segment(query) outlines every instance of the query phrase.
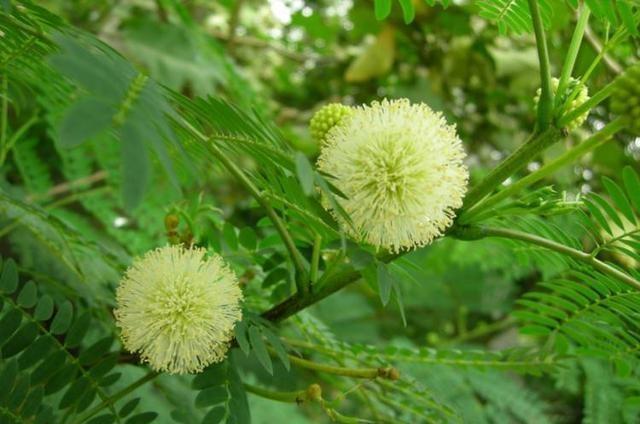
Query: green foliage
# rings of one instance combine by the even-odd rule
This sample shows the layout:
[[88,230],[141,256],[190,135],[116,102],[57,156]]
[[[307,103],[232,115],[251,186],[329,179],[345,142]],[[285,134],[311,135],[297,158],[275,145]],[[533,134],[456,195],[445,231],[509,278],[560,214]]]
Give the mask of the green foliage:
[[540,284],[546,291],[533,291],[524,295],[518,303],[526,309],[514,313],[527,324],[521,331],[526,334],[546,336],[560,353],[566,353],[569,348],[569,342],[585,349],[585,353],[610,358],[613,354],[617,359],[625,360],[627,356],[635,356],[638,342],[634,336],[636,332],[633,323],[627,320],[628,314],[634,314],[633,310],[637,293],[614,280],[596,274],[576,273],[570,279],[556,280]]
[[[3,262],[0,278],[1,303],[0,314],[0,344],[3,362],[0,368],[5,386],[0,411],[5,417],[16,422],[54,422],[66,417],[84,417],[91,406],[109,400],[108,388],[119,380],[121,373],[118,369],[119,349],[110,350],[115,343],[115,334],[101,330],[95,325],[98,321],[92,310],[79,307],[66,300],[58,300],[40,289],[33,281],[21,282],[16,264],[11,258]],[[109,402],[109,413],[104,418],[104,422],[121,422],[128,415],[126,410],[117,411]]]
[[[613,75],[636,60],[640,3],[635,0],[539,1],[552,68],[566,77],[581,78],[596,100],[586,125],[568,135],[558,132],[551,151],[518,158],[518,148],[534,129],[533,97],[539,81],[534,37],[506,37],[534,32],[528,0],[332,2],[328,0],[292,5],[285,13],[256,2],[143,2],[116,8],[114,1],[2,1],[0,20],[0,252],[0,340],[0,421],[48,423],[271,422],[284,415],[300,422],[489,422],[637,423],[639,409],[638,360],[640,178],[637,172],[637,141],[621,132],[594,154],[574,159],[569,171],[559,172],[461,223],[456,221],[443,237],[421,250],[392,255],[344,236],[351,219],[336,200],[343,196],[313,165],[319,149],[309,135],[308,120],[320,105],[337,102],[350,106],[386,96],[428,103],[455,124],[469,154],[470,190],[489,179],[504,155],[518,164],[487,193],[541,167],[552,156],[598,132],[616,106],[604,104]],[[113,317],[115,287],[132,258],[169,242],[196,245],[221,254],[237,275],[245,296],[243,320],[235,328],[228,358],[195,376],[157,375],[121,347]],[[589,42],[574,44],[575,66],[561,67],[571,40],[576,8],[590,11]],[[253,395],[290,403],[265,407]],[[354,67],[367,78],[353,78]],[[478,17],[497,24],[486,28]]]
[[[517,34],[534,32],[528,4],[528,0],[481,0],[477,2],[481,12],[480,15],[485,18],[495,22],[498,26],[500,32],[504,34],[510,31]],[[548,25],[550,21],[552,11],[550,2],[547,0],[540,0],[539,4],[544,22]]]
[[[192,382],[192,388],[198,392],[195,401],[196,408],[206,408],[206,414],[202,420],[202,424],[209,423],[232,422],[243,424],[250,422],[250,415],[246,396],[239,375],[230,361],[208,367],[205,371],[194,378]],[[180,410],[176,410],[172,415],[177,422],[189,423],[183,420]]]
[[[528,6],[528,0],[477,0],[477,4],[480,10],[480,16],[495,22],[503,34],[509,31],[517,34],[533,32],[530,13]],[[611,1],[593,0],[586,0],[585,2],[596,17],[615,27],[622,26],[634,36],[638,35],[638,24],[640,17],[637,13],[638,4],[632,0]],[[545,26],[550,25],[554,11],[551,0],[538,0]],[[579,6],[579,0],[568,0],[568,4],[575,8]]]

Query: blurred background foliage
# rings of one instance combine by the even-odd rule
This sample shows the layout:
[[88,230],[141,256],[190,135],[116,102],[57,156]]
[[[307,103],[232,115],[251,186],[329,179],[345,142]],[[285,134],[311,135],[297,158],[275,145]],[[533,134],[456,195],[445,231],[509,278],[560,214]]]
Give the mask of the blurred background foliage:
[[[407,25],[406,10],[395,0],[388,18],[377,20],[373,1],[361,0],[190,0],[43,0],[37,4],[110,45],[137,68],[115,55],[112,70],[86,55],[82,64],[65,62],[64,49],[74,50],[74,39],[62,39],[60,56],[49,59],[55,70],[71,78],[79,65],[105,73],[113,87],[85,87],[88,91],[101,90],[119,100],[136,68],[142,70],[157,82],[190,98],[215,96],[275,123],[286,142],[312,160],[319,152],[308,132],[308,120],[317,109],[330,101],[354,105],[385,97],[405,97],[443,111],[449,121],[455,123],[466,148],[474,184],[526,139],[535,123],[534,96],[540,84],[534,36],[522,30],[520,34],[482,18],[477,1],[412,2],[415,16]],[[94,132],[90,141],[70,150],[81,120],[88,120],[97,129],[96,115],[67,112],[74,90],[57,84],[57,94],[46,87],[48,75],[44,74],[32,100],[28,90],[15,90],[24,97],[10,118],[16,128],[33,116],[39,118],[2,165],[2,189],[39,207],[33,211],[18,203],[3,207],[8,217],[29,214],[32,226],[3,230],[4,251],[18,258],[21,272],[69,286],[67,295],[96,308],[113,305],[111,290],[131,257],[163,244],[172,237],[214,247],[230,260],[246,286],[248,309],[263,310],[289,293],[291,284],[277,272],[284,260],[273,231],[250,196],[226,171],[206,160],[187,162],[170,169],[160,160],[151,161],[154,172],[137,169],[152,188],[145,193],[119,193],[123,176],[118,145],[110,132]],[[399,282],[392,302],[382,308],[375,283],[354,285],[305,311],[283,330],[286,337],[304,336],[329,347],[334,337],[346,343],[406,347],[505,349],[533,345],[532,339],[518,334],[511,314],[516,300],[541,280],[557,276],[565,267],[552,258],[538,257],[534,249],[493,238],[470,243],[447,239],[395,261],[389,270]],[[432,396],[454,408],[465,423],[637,422],[637,398],[628,398],[639,389],[626,373],[614,374],[606,360],[576,360],[544,377],[515,374],[475,364],[463,369],[426,361],[400,367]],[[623,166],[639,167],[640,139],[625,134],[545,181],[568,201],[600,188],[601,176],[619,179]],[[142,390],[139,409],[158,412],[157,422],[199,422],[207,411],[195,408],[188,382],[163,376]],[[558,75],[575,23],[574,10],[562,1],[548,1],[548,33],[553,75]],[[328,421],[327,415],[318,409],[248,397],[253,423]],[[234,349],[234,360],[242,364],[245,379],[285,391],[299,388],[296,382],[315,379],[299,370],[288,372],[274,360],[274,377],[264,372],[253,353],[248,359]],[[616,44],[594,70],[588,88],[594,93],[638,58],[637,39]],[[547,159],[586,138],[610,119],[607,107],[599,106],[584,125],[542,156],[533,158],[524,173],[538,169]],[[606,20],[592,18],[573,75],[585,74],[611,30]],[[337,408],[351,415],[366,415],[367,401],[354,402],[349,394]],[[142,121],[165,109],[164,100],[149,89],[149,108],[137,116]],[[349,382],[327,377],[329,399],[350,392]],[[75,239],[55,233],[60,225],[72,228],[81,242],[68,246],[61,261],[59,243],[73,243]],[[121,387],[141,376],[141,370],[124,364]],[[163,219],[171,212],[181,217],[179,227],[168,232]],[[569,218],[560,217],[560,225],[577,238],[582,235]],[[238,160],[249,173],[260,165],[247,154]],[[429,421],[418,412],[406,411],[406,422]],[[324,262],[339,254],[338,243],[325,249]],[[154,127],[153,131],[171,133],[171,129]],[[418,393],[412,386],[403,395]],[[168,136],[180,140],[181,132]],[[89,280],[105,284],[82,284]]]

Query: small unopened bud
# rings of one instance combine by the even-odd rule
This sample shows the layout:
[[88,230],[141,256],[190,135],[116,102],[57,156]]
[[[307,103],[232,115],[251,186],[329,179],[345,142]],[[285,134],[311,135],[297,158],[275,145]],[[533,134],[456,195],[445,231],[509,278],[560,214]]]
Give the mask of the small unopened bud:
[[311,384],[307,389],[306,394],[306,398],[311,401],[318,401],[322,399],[322,389],[320,385],[316,384]]
[[[577,90],[577,93],[566,107],[565,113],[571,112],[580,106],[589,99],[588,88],[577,79],[571,78],[565,90],[561,95],[559,103],[562,105],[568,102],[570,95]],[[570,131],[580,127],[587,119],[589,111],[586,112],[577,117],[566,125],[566,129]],[[559,79],[553,77],[552,82],[552,88],[554,95],[558,94],[557,92],[559,85]],[[541,94],[541,89],[538,89],[534,101],[537,109]]]
[[314,114],[310,122],[310,131],[313,138],[318,144],[322,145],[325,141],[327,133],[345,117],[351,114],[353,110],[349,107],[338,103],[330,103],[332,104],[325,105]]
[[400,378],[400,374],[398,370],[396,368],[392,367],[388,367],[386,368],[378,368],[378,377],[389,379],[394,381],[399,379]]
[[389,373],[389,379],[394,381],[399,380],[400,376],[400,375],[399,371],[395,368],[391,368],[390,372]]
[[179,218],[177,215],[173,214],[169,214],[165,216],[164,222],[166,230],[169,231],[175,230],[178,227],[179,223]]

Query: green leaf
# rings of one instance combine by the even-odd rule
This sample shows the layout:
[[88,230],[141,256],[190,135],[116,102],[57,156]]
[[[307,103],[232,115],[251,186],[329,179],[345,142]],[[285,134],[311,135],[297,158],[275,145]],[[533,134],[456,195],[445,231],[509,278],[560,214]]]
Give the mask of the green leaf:
[[18,360],[13,359],[9,361],[3,361],[2,373],[0,371],[0,381],[2,382],[3,390],[0,394],[0,401],[2,400],[3,394],[6,395],[11,389],[18,374]]
[[284,280],[285,282],[289,277],[289,271],[283,268],[278,267],[272,270],[265,278],[262,284],[262,288],[268,288]]
[[38,325],[32,322],[28,322],[15,333],[2,348],[2,357],[5,359],[9,358],[21,352],[29,346],[35,340],[38,335]]
[[91,315],[88,311],[79,316],[75,321],[71,327],[65,339],[65,345],[70,348],[73,348],[79,346],[88,330],[91,323]]
[[111,126],[112,119],[115,112],[110,105],[94,97],[89,97],[79,100],[72,104],[66,111],[58,127],[58,143],[61,148],[73,148],[96,136],[106,130]]
[[28,281],[21,290],[17,300],[17,304],[25,308],[31,308],[36,305],[38,300],[37,295],[37,289],[36,284],[32,281]]
[[228,222],[225,222],[223,226],[223,238],[228,248],[232,251],[237,251],[238,247],[238,239],[236,234],[236,230],[234,226]]
[[623,179],[625,187],[627,193],[629,198],[637,211],[640,211],[640,179],[635,171],[630,166],[626,166],[623,171]]
[[31,390],[21,407],[21,415],[24,417],[30,417],[34,416],[42,405],[42,401],[44,396],[44,391],[42,387],[36,387]]
[[227,390],[226,386],[213,386],[215,387],[210,387],[199,392],[196,398],[195,403],[196,407],[201,408],[210,406],[217,405],[227,400],[228,396]]
[[238,239],[241,245],[246,249],[250,251],[254,251],[257,246],[257,237],[255,231],[249,227],[244,227],[239,230]]
[[[615,4],[617,7],[619,12],[618,15],[623,24],[632,36],[639,36],[640,32],[638,28],[638,24],[634,16],[634,12],[632,4],[626,0],[618,0]],[[636,5],[640,5],[638,2]]]
[[73,314],[73,307],[70,301],[64,301],[53,319],[52,323],[50,327],[50,332],[55,335],[64,334],[68,329],[71,323]]
[[67,355],[64,351],[60,351],[58,350],[46,358],[31,374],[32,384],[36,384],[40,382],[44,381],[52,375],[57,371],[64,365]]
[[126,421],[126,424],[147,424],[152,422],[158,417],[158,413],[154,412],[145,412],[133,416]]
[[116,422],[116,417],[113,415],[109,413],[101,415],[100,415],[94,418],[87,422],[87,424],[111,424],[115,422]]
[[89,373],[93,379],[98,379],[100,378],[112,370],[118,363],[119,356],[118,352],[112,352],[101,358],[97,364],[93,365],[89,372]]
[[225,383],[227,379],[227,362],[220,363],[211,365],[205,369],[205,371],[199,374],[193,379],[191,387],[197,390],[201,390],[213,386],[221,385]]
[[403,13],[403,17],[405,24],[409,24],[410,23],[414,20],[415,16],[415,8],[412,0],[399,0],[400,5]]
[[224,418],[226,414],[225,407],[219,406],[212,409],[207,413],[202,422],[204,424],[216,424],[221,423]]
[[50,319],[53,314],[54,308],[54,304],[53,300],[49,295],[45,294],[39,300],[36,307],[33,317],[38,321],[46,321]]
[[584,204],[600,226],[602,228],[610,235],[613,234],[610,226],[606,218],[599,208],[592,202],[588,199],[584,199]]
[[78,367],[74,364],[67,364],[67,365],[58,370],[56,370],[52,377],[47,380],[45,387],[45,394],[48,395],[56,393],[72,383],[74,379],[78,373]]
[[229,409],[228,411],[230,415],[229,419],[236,424],[250,424],[251,422],[250,411],[245,390],[239,375],[236,369],[236,365],[233,362],[229,368],[229,390],[231,397],[229,404]]
[[30,386],[30,382],[28,376],[18,377],[18,380],[8,400],[7,405],[10,410],[14,410],[18,408],[22,404],[26,397]]
[[261,332],[259,328],[255,326],[251,326],[248,331],[249,337],[250,343],[251,341],[252,350],[260,363],[265,369],[269,374],[273,375],[273,369],[272,362],[262,336]]
[[379,261],[376,268],[377,272],[377,279],[380,299],[384,307],[387,305],[390,299],[391,293],[392,288],[394,284],[394,280],[386,265]]
[[122,154],[123,198],[125,206],[128,210],[132,210],[139,204],[143,197],[147,187],[150,177],[150,162],[145,144],[145,140],[142,137],[143,132],[138,128],[138,124],[131,120],[127,120],[121,130],[122,146]]
[[590,198],[596,204],[605,212],[608,216],[620,229],[624,230],[624,225],[619,215],[613,207],[604,199],[596,193],[591,193]]
[[389,16],[391,12],[392,0],[374,0],[374,8],[375,16],[377,20],[383,20]]
[[34,365],[44,358],[46,358],[48,354],[56,345],[55,341],[47,335],[43,335],[23,351],[19,358],[20,368],[25,369]]
[[4,262],[4,265],[2,269],[2,273],[0,275],[0,291],[9,294],[13,293],[16,289],[18,284],[18,272],[16,264],[14,260],[11,258]]
[[96,342],[88,348],[82,352],[78,358],[79,363],[84,366],[92,364],[96,362],[100,358],[107,353],[108,353],[110,348],[113,344],[113,340],[112,336],[106,336]]
[[301,152],[296,152],[295,159],[296,173],[302,187],[303,191],[305,195],[309,196],[313,193],[314,183],[314,171],[307,157]]
[[[480,10],[480,16],[495,22],[498,26],[500,33],[505,34],[510,31],[516,34],[529,33],[533,32],[532,20],[529,9],[527,0],[481,0],[476,2],[477,5]],[[538,0],[543,22],[545,26],[549,26],[553,12],[551,4],[551,0]]]
[[235,330],[234,328],[235,336],[236,340],[242,351],[248,356],[250,352],[251,348],[247,336],[247,324],[243,321],[236,323]]
[[59,404],[59,408],[62,409],[69,407],[79,401],[81,396],[89,389],[90,385],[89,381],[85,377],[81,377],[73,382],[63,396]]
[[623,191],[614,181],[607,177],[603,177],[602,181],[607,191],[611,197],[614,203],[617,207],[625,216],[630,222],[635,223],[636,221],[634,212],[632,207],[628,200]]
[[0,320],[0,346],[2,346],[6,341],[17,329],[22,321],[22,314],[19,310],[13,309],[7,313]]
[[126,403],[120,410],[117,415],[121,418],[125,418],[133,412],[140,402],[140,398],[134,398]]
[[289,357],[285,348],[279,337],[270,330],[266,328],[263,328],[263,331],[267,339],[276,353],[278,357],[287,371],[291,370],[290,369],[290,362]]
[[406,329],[407,325],[406,315],[402,298],[402,293],[399,284],[394,284],[393,287],[393,291],[395,294],[395,298],[400,312],[403,325]]

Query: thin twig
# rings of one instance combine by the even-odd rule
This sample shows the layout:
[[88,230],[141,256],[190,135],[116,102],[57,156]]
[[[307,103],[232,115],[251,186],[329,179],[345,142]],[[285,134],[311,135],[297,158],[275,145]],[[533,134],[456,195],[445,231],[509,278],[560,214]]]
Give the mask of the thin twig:
[[207,137],[185,120],[181,123],[193,136],[200,140],[204,145],[241,184],[245,187],[258,203],[265,211],[281,238],[289,254],[296,271],[295,279],[297,291],[300,295],[306,295],[309,289],[308,278],[303,259],[291,235],[284,224],[267,199],[263,196],[261,192],[232,159],[227,156],[222,149],[219,148],[214,137]]
[[585,36],[587,40],[591,45],[598,55],[602,55],[602,58],[607,68],[613,73],[617,75],[621,74],[624,70],[623,66],[619,63],[607,53],[598,37],[588,24],[585,31]]
[[614,278],[636,289],[640,290],[640,282],[631,276],[598,259],[593,255],[549,239],[532,234],[516,230],[505,228],[483,227],[470,227],[459,234],[466,232],[473,234],[474,239],[486,237],[499,237],[522,241],[531,244],[539,246],[565,255],[573,259],[586,264],[590,266],[604,274]]
[[394,367],[366,368],[352,368],[329,365],[315,362],[292,355],[289,355],[289,358],[292,363],[300,367],[320,372],[347,377],[368,379],[383,378],[394,380],[399,379],[399,373]]
[[94,174],[70,181],[67,181],[54,186],[46,192],[41,194],[33,194],[26,197],[25,201],[28,203],[50,198],[58,195],[66,193],[75,189],[86,185],[90,185],[108,178],[108,172],[104,170],[100,170]]
[[554,98],[551,82],[551,75],[548,50],[541,14],[539,9],[538,0],[529,0],[529,8],[531,13],[533,24],[540,68],[541,88],[541,94],[538,106],[538,128],[542,131],[546,130],[551,123],[553,108]]
[[117,401],[135,390],[139,387],[154,379],[159,375],[157,372],[152,371],[119,391],[82,415],[74,422],[78,424],[88,422],[86,421],[106,407],[113,404]]
[[551,175],[561,168],[574,162],[579,158],[600,146],[609,140],[619,131],[623,129],[626,125],[622,118],[616,118],[607,125],[601,130],[585,141],[574,147],[547,164],[536,171],[524,177],[480,203],[468,211],[464,218],[468,221],[512,195],[520,193],[526,188],[539,181]]

